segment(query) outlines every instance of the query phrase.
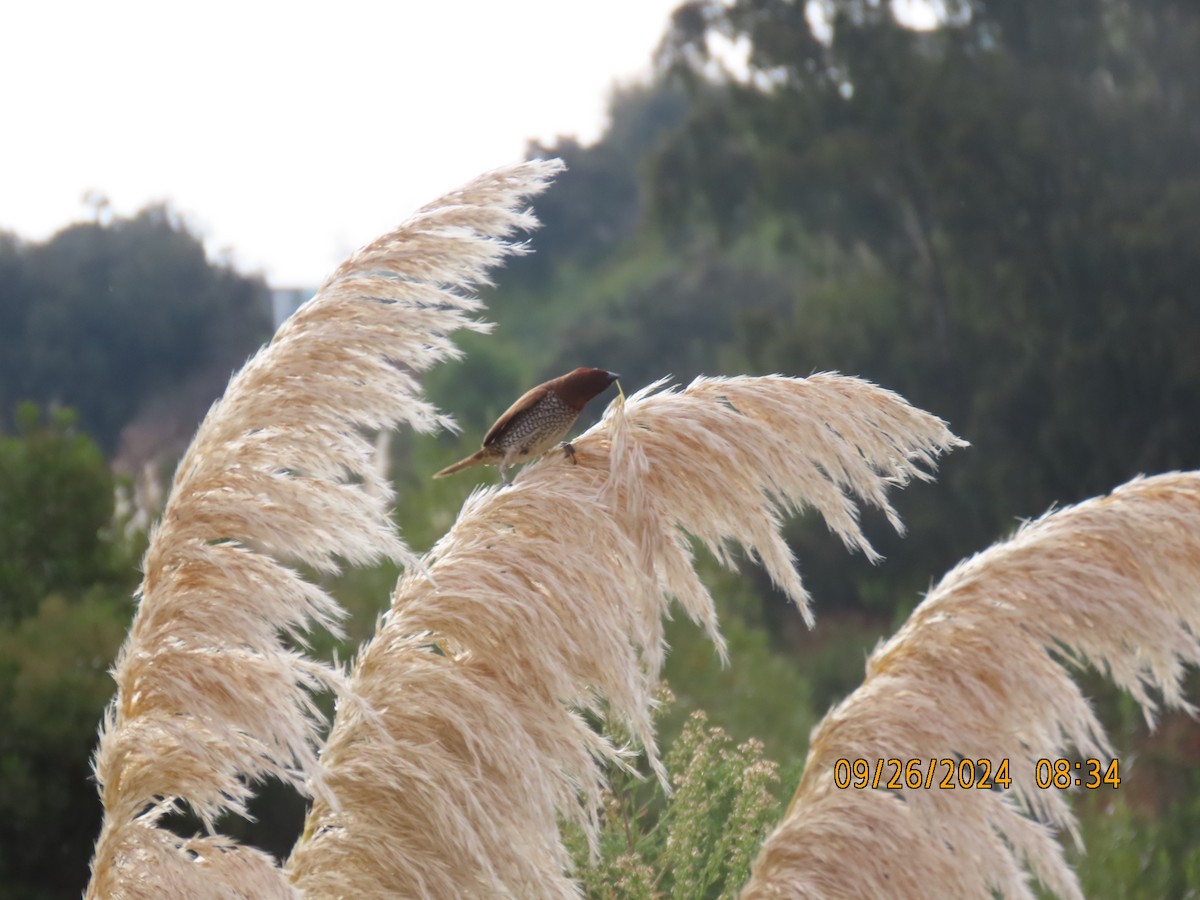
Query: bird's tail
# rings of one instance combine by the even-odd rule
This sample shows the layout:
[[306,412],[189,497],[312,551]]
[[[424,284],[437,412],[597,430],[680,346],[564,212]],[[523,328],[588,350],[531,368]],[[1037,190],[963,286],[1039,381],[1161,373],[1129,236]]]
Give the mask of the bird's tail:
[[444,477],[455,473],[462,470],[481,463],[484,458],[484,450],[482,449],[452,465],[445,468],[433,475],[435,479]]

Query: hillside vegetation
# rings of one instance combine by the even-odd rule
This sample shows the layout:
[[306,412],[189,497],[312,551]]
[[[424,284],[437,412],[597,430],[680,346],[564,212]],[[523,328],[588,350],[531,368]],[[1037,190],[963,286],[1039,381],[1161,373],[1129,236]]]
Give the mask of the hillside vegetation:
[[[699,566],[716,599],[733,664],[723,669],[707,639],[688,620],[668,623],[665,675],[675,698],[658,723],[664,748],[683,731],[688,748],[721,744],[685,722],[700,708],[737,743],[756,737],[784,774],[775,794],[791,794],[812,725],[860,682],[869,650],[894,631],[944,571],[1050,509],[1102,494],[1137,475],[1200,468],[1200,73],[1200,8],[1175,0],[982,0],[948,3],[941,28],[916,33],[867,0],[698,2],[678,8],[647,83],[615,91],[607,133],[591,147],[565,138],[530,155],[563,158],[568,168],[534,206],[543,226],[485,294],[494,334],[463,336],[464,358],[433,369],[423,382],[430,399],[464,426],[461,436],[397,433],[389,447],[400,531],[411,548],[425,551],[449,528],[473,478],[431,482],[430,473],[474,448],[495,417],[528,386],[581,364],[619,371],[627,393],[668,374],[684,385],[696,375],[847,372],[897,391],[972,443],[944,460],[935,483],[912,485],[893,499],[908,532],[900,537],[878,513],[865,514],[862,528],[884,562],[848,554],[815,513],[792,519],[784,530],[814,601],[815,630],[753,564],[737,579],[702,554]],[[0,722],[0,883],[29,900],[80,891],[101,819],[87,760],[112,683],[107,673],[130,619],[144,532],[114,497],[134,492],[106,469],[127,427],[216,370],[222,382],[267,335],[263,282],[208,258],[181,215],[162,207],[71,226],[42,244],[0,235]],[[1190,719],[1167,713],[1151,735],[1136,704],[1088,672],[1081,677],[1126,769],[1119,793],[1083,793],[1076,804],[1089,853],[1073,857],[1087,897],[1187,897],[1200,892],[1200,740]],[[388,565],[317,578],[351,613],[344,640],[315,635],[315,653],[347,659],[386,604],[398,569]],[[257,821],[227,820],[227,833],[284,857],[296,839],[298,796],[273,781],[250,804]],[[748,53],[745,67],[709,52],[730,43]],[[632,785],[612,801],[660,807]]]

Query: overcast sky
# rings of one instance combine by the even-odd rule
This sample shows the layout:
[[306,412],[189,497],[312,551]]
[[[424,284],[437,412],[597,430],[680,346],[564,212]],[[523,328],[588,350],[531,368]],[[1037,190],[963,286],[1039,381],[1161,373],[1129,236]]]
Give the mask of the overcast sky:
[[561,0],[347,0],[322,4],[218,0],[187,4],[159,0],[8,2],[0,16],[0,130],[0,228],[40,241],[72,221],[91,216],[82,199],[89,190],[106,195],[117,212],[129,214],[151,201],[168,200],[205,237],[212,252],[230,251],[240,269],[264,273],[273,284],[315,286],[349,251],[399,222],[416,207],[481,172],[521,157],[527,140],[568,134],[589,140],[601,132],[610,85],[643,74],[677,0],[608,0],[596,4]]

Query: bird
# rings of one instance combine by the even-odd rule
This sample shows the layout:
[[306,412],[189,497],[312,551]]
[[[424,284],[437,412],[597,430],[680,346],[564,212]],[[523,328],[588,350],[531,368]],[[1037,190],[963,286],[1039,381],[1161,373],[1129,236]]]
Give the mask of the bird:
[[588,402],[605,390],[619,378],[617,374],[603,369],[582,367],[536,386],[525,393],[497,419],[485,436],[480,450],[435,474],[433,478],[441,478],[476,465],[498,464],[502,483],[511,484],[506,472],[512,465],[535,459],[559,441],[569,457],[574,459],[573,447],[563,440]]

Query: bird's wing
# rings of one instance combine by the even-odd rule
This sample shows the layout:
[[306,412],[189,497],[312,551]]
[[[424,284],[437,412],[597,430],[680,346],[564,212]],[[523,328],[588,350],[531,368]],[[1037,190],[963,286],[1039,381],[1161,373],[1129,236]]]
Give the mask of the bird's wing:
[[549,392],[548,384],[542,384],[531,389],[524,394],[507,409],[494,423],[483,439],[482,445],[486,447],[497,438],[516,416],[532,407],[537,403]]

